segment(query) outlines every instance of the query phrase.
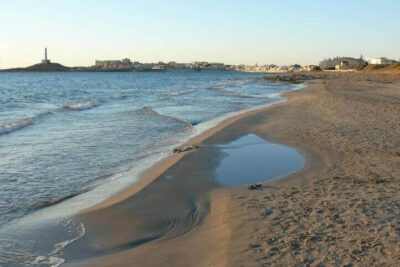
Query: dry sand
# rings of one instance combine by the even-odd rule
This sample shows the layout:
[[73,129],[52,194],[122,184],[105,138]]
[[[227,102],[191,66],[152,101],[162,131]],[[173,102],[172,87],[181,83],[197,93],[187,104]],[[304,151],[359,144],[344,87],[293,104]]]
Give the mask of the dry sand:
[[299,144],[306,150],[312,147],[323,159],[324,166],[319,172],[296,174],[295,179],[307,179],[310,183],[284,187],[277,190],[265,190],[261,192],[240,192],[233,197],[240,203],[245,218],[236,234],[232,235],[231,266],[285,265],[338,266],[348,265],[363,266],[399,266],[400,258],[400,144],[400,77],[351,74],[343,74],[323,81],[311,82],[309,88],[303,91],[293,93],[294,102],[286,107],[277,107],[274,121],[260,126],[269,137],[295,147]]
[[[398,266],[400,262],[400,151],[400,75],[353,74],[334,74],[309,81],[307,88],[286,94],[288,102],[234,118],[198,138],[195,142],[201,142],[204,149],[171,157],[149,172],[144,182],[77,217],[87,226],[87,235],[66,251],[68,259],[83,259],[80,264],[88,266],[291,266],[305,265],[318,266],[383,266]],[[248,133],[254,133],[269,140],[295,147],[305,155],[307,162],[306,166],[298,172],[280,179],[263,184],[262,188],[250,191],[244,187],[220,188],[209,179],[219,161],[218,151],[211,149],[211,145],[230,141]],[[165,179],[166,174],[176,178]],[[98,256],[88,260],[87,255]]]

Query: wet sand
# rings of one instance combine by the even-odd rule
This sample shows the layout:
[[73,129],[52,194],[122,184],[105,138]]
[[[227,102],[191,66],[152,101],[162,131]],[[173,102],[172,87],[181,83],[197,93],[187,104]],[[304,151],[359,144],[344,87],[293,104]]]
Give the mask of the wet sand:
[[191,141],[204,147],[229,142],[252,132],[268,140],[288,145],[299,150],[306,157],[306,164],[300,171],[277,180],[265,183],[260,189],[249,191],[243,186],[228,188],[219,187],[211,176],[222,158],[217,149],[206,149],[175,155],[165,160],[147,172],[141,182],[99,205],[76,217],[86,225],[87,233],[84,238],[73,244],[64,252],[71,265],[100,266],[206,266],[318,265],[398,265],[400,258],[400,195],[400,141],[400,75],[350,74],[334,74],[309,81],[307,88],[286,94],[287,102],[232,118]]

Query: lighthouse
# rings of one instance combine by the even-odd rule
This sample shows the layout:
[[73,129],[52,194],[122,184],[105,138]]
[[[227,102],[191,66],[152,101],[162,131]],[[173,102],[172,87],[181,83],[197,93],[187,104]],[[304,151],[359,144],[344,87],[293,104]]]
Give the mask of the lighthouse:
[[45,48],[45,59],[42,60],[42,64],[49,64],[50,62],[50,61],[47,57],[47,48]]

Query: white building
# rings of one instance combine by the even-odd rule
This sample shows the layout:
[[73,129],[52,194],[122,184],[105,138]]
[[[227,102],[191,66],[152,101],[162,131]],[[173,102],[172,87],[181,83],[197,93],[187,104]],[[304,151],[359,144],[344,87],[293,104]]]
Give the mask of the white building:
[[396,62],[395,60],[389,59],[385,57],[380,57],[378,58],[369,58],[368,60],[369,64],[392,64]]
[[320,70],[320,67],[316,65],[309,65],[301,67],[300,71],[308,71],[306,72],[311,71],[315,71]]
[[120,69],[131,68],[133,64],[132,63],[129,58],[125,58],[121,60],[96,60],[95,62],[95,66],[99,68],[106,69]]
[[320,62],[320,68],[324,70],[341,70],[358,69],[362,69],[365,65],[369,64],[361,58],[358,59],[349,57],[335,57],[337,58],[333,58],[325,59]]

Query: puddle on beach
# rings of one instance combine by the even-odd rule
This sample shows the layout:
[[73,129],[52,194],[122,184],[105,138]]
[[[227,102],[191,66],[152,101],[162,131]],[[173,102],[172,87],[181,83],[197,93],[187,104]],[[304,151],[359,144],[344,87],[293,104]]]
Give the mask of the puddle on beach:
[[229,186],[243,185],[262,182],[274,179],[293,172],[301,168],[304,164],[304,159],[301,153],[294,149],[280,144],[272,143],[261,138],[254,134],[249,134],[227,144],[220,145],[216,145],[225,155],[216,170],[216,176],[218,180],[222,185]]

